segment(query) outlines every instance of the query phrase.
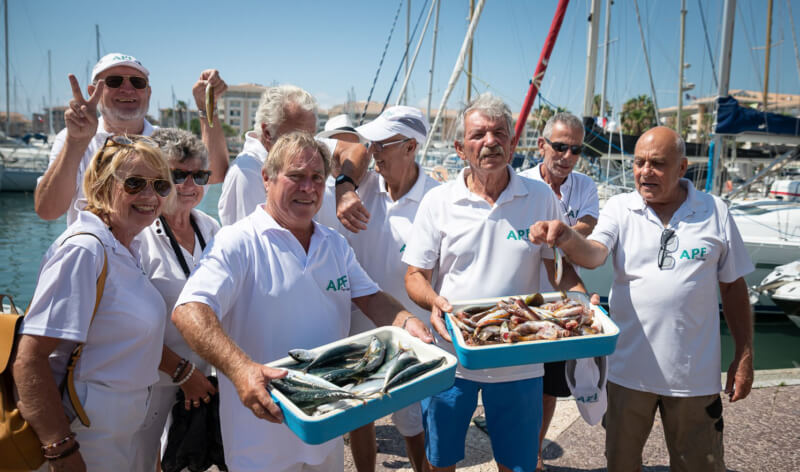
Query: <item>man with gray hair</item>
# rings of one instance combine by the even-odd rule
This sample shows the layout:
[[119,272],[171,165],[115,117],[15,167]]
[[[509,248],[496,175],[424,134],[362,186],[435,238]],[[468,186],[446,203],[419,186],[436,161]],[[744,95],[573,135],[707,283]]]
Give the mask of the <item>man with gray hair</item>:
[[[520,173],[519,175],[546,183],[553,191],[559,200],[563,216],[571,227],[585,237],[589,235],[597,223],[599,212],[599,202],[596,186],[592,178],[573,170],[581,156],[584,133],[584,128],[580,119],[570,113],[562,112],[554,115],[547,122],[542,133],[537,142],[539,151],[544,160],[535,167]],[[554,414],[557,397],[569,397],[571,393],[565,377],[565,361],[544,363],[543,392],[543,411],[542,426],[539,438],[539,468],[543,467],[541,452],[542,443]],[[548,283],[542,268],[541,281],[541,292],[552,291],[553,287]]]
[[[586,291],[573,268],[567,264],[560,284],[555,283],[554,251],[545,245],[532,244],[525,235],[531,222],[562,218],[563,213],[553,192],[543,183],[518,176],[510,166],[513,123],[510,109],[498,98],[486,92],[460,112],[454,145],[458,154],[468,165],[455,180],[429,190],[420,203],[402,260],[408,267],[405,280],[409,298],[431,313],[430,320],[438,335],[439,346],[454,353],[442,313],[452,311],[451,301],[539,292],[541,264],[545,265],[548,277],[559,289]],[[465,438],[480,392],[493,452],[500,471],[536,469],[538,448],[537,440],[541,424],[542,364],[472,370],[458,366],[453,387],[422,401],[427,459],[433,470],[452,471],[464,455]]]

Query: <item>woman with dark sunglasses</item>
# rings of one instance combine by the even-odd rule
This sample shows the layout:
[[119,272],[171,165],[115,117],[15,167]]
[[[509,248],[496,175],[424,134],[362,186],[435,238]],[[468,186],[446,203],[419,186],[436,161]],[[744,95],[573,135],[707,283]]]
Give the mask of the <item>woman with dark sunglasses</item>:
[[[47,251],[42,262],[34,295],[21,329],[21,337],[13,364],[13,372],[19,396],[19,408],[40,439],[51,470],[145,470],[132,467],[142,450],[133,435],[144,421],[152,385],[156,383],[167,308],[162,297],[143,272],[136,235],[151,224],[174,197],[169,168],[159,149],[140,136],[116,137],[107,140],[90,163],[83,181],[83,189],[88,202],[77,218]],[[76,346],[82,346],[82,352],[76,363],[69,360]]]
[[208,244],[221,226],[212,217],[195,208],[203,198],[205,185],[209,180],[210,175],[207,151],[202,142],[189,131],[173,128],[160,128],[153,133],[152,138],[158,144],[170,167],[175,190],[175,203],[137,237],[142,242],[142,266],[164,299],[168,308],[159,377],[159,381],[154,386],[146,420],[141,430],[137,433],[145,447],[140,459],[151,470],[155,470],[156,461],[162,456],[162,433],[171,422],[168,418],[175,402],[178,390],[182,388],[185,400],[182,406],[187,409],[206,407],[217,390],[206,377],[210,372],[210,367],[202,358],[191,350],[168,317],[189,275]]

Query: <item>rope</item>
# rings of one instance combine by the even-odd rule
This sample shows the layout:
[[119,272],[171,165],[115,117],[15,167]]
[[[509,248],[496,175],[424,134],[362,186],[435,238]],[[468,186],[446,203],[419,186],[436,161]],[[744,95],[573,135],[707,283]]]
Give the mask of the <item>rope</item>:
[[719,87],[718,83],[717,74],[714,61],[714,58],[707,29],[707,27],[704,12],[700,0],[697,0],[699,13],[700,13],[705,39],[706,45],[707,47],[711,65],[715,87]]
[[[406,47],[405,52],[401,60],[385,100],[381,109],[381,113],[384,111],[389,101],[391,94],[399,76],[399,74],[403,67],[403,63],[408,55],[409,51],[409,47]],[[414,29],[409,40],[412,41],[415,36],[420,22],[425,11],[427,6],[428,0],[426,0],[421,10],[417,20],[415,24]]]
[[390,32],[388,37],[377,69],[373,81],[367,100],[365,103],[364,109],[359,120],[359,125],[363,124],[369,104],[377,81],[379,76],[386,53],[388,49],[393,32],[395,28],[403,0],[400,0],[393,22]]

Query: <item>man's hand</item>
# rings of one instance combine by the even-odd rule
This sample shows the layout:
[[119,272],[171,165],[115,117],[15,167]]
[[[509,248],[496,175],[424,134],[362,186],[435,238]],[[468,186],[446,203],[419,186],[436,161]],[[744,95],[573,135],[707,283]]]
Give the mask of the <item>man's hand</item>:
[[348,187],[345,189],[349,184],[346,183],[336,186],[336,213],[339,220],[346,229],[354,233],[357,233],[362,230],[366,230],[370,216],[356,192]]
[[725,393],[729,395],[730,402],[734,402],[746,398],[750,393],[754,379],[754,375],[752,357],[752,351],[746,351],[745,353],[736,356],[731,363],[727,372],[726,380]]
[[78,82],[76,78],[72,73],[68,75],[72,91],[73,97],[69,102],[69,106],[65,113],[64,117],[67,130],[67,137],[71,139],[76,139],[91,140],[95,135],[98,127],[97,106],[105,88],[105,84],[104,80],[100,80],[96,85],[94,91],[88,99],[84,99]]
[[192,89],[192,93],[198,109],[207,111],[205,113],[212,113],[213,111],[205,110],[205,94],[206,86],[210,83],[214,90],[215,103],[217,103],[219,98],[226,91],[228,87],[224,80],[221,79],[218,70],[214,69],[208,69],[203,71],[202,71],[198,80],[194,85]]
[[453,308],[447,299],[441,296],[437,296],[432,300],[431,319],[430,317],[431,324],[441,337],[447,341],[452,343],[452,340],[448,332],[444,319],[444,312],[452,312]]
[[282,369],[276,369],[253,362],[251,362],[240,368],[232,378],[243,405],[250,409],[256,417],[275,423],[280,423],[284,420],[281,410],[273,401],[266,388],[269,381],[285,377],[288,372]]
[[415,316],[411,315],[405,323],[405,328],[407,332],[413,336],[418,338],[424,342],[429,344],[434,342],[433,336],[424,322]]
[[571,229],[567,224],[560,220],[553,220],[549,221],[539,221],[530,226],[529,231],[529,238],[532,243],[537,244],[546,244],[551,247],[555,247],[559,246],[570,239],[572,233]]

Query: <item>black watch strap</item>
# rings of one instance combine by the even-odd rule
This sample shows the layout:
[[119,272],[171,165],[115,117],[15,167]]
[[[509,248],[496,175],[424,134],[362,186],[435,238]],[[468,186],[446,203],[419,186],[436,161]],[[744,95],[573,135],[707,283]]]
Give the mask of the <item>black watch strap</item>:
[[351,183],[354,187],[354,189],[358,189],[358,186],[352,178],[344,174],[340,174],[336,177],[335,182],[336,186],[337,186],[343,183],[347,182]]

